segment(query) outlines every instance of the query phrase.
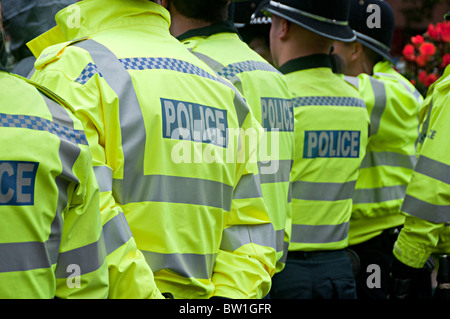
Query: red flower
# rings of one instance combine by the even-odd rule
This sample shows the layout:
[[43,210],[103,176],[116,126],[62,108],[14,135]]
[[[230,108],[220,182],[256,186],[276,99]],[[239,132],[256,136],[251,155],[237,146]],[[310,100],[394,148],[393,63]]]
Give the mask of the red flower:
[[435,82],[438,78],[438,77],[435,73],[427,74],[426,71],[422,70],[421,70],[418,75],[418,77],[419,81],[423,83],[426,87],[428,87]]
[[406,60],[410,61],[414,61],[415,59],[415,53],[414,46],[410,44],[406,44],[404,48],[402,52],[402,53]]
[[425,85],[428,87],[434,83],[438,78],[436,74],[434,73],[432,73],[428,75],[426,80]]
[[440,31],[437,27],[430,23],[428,26],[427,31],[428,36],[433,39],[439,41],[440,41]]
[[448,53],[444,54],[444,55],[442,59],[442,67],[445,68],[446,68],[446,66],[450,64],[450,54]]
[[411,37],[411,41],[412,43],[415,47],[419,47],[423,42],[424,44],[424,40],[423,36],[419,35]]
[[436,48],[434,44],[433,43],[425,42],[420,46],[419,50],[421,54],[431,56],[435,54],[436,52]]
[[445,21],[447,22],[440,23],[440,29],[442,41],[446,42],[450,42],[450,21]]
[[422,67],[426,65],[429,60],[429,56],[422,54],[417,57],[416,62],[418,65]]

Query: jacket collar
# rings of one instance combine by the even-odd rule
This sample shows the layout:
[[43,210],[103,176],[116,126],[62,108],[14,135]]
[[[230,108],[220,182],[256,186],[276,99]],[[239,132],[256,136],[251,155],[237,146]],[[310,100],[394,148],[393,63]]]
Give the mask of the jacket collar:
[[162,28],[168,31],[170,23],[170,14],[165,8],[151,1],[145,0],[130,1],[128,0],[108,0],[106,6],[104,0],[83,0],[65,8],[57,13],[55,17],[56,22],[56,26],[45,33],[27,43],[28,46],[35,56],[39,56],[46,47],[60,43],[90,36],[102,31],[113,29],[119,29],[131,26],[140,26],[141,28],[156,27]]
[[233,22],[229,21],[225,21],[223,22],[218,22],[205,27],[194,29],[189,30],[177,37],[178,41],[182,41],[189,38],[198,37],[208,37],[215,34],[220,33],[235,33],[239,35],[238,31],[234,26]]
[[279,71],[284,74],[287,74],[292,72],[304,70],[314,68],[332,68],[331,63],[329,55],[325,54],[316,54],[302,57],[291,60],[279,67]]

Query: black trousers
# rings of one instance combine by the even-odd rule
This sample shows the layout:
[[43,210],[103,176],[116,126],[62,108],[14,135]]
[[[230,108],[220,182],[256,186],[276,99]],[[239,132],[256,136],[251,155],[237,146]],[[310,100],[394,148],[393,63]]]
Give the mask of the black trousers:
[[[365,242],[355,245],[349,246],[349,248],[356,252],[359,257],[360,263],[360,269],[355,278],[356,282],[357,292],[358,299],[387,299],[389,286],[389,277],[391,264],[394,258],[393,251],[393,247],[398,235],[398,228],[392,228],[386,230],[381,234]],[[424,269],[422,274],[417,282],[418,286],[417,293],[411,298],[416,299],[429,299],[432,295],[432,283],[431,272]]]
[[286,264],[284,269],[273,277],[270,295],[270,299],[356,299],[356,290],[350,258],[345,251],[341,250],[335,251],[299,252],[289,252],[287,258]]

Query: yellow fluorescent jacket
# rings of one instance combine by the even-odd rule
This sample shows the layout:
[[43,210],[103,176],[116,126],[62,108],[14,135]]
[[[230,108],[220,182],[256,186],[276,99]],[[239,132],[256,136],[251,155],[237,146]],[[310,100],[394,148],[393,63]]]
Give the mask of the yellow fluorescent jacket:
[[98,187],[92,168],[90,151],[82,125],[71,113],[64,101],[47,90],[28,80],[0,71],[0,147],[0,212],[1,216],[0,231],[0,299],[71,298],[106,298],[108,294],[108,272],[101,225]]
[[269,212],[270,219],[274,226],[276,232],[277,272],[283,269],[288,247],[289,239],[285,231],[286,219],[291,213],[290,185],[289,179],[294,153],[294,123],[293,110],[284,76],[240,39],[236,29],[230,23],[222,22],[202,28],[188,31],[178,37],[192,53],[205,62],[218,74],[229,80],[242,94],[246,100],[253,115],[264,130],[260,135],[258,154],[259,178],[261,183],[262,195]]
[[292,231],[290,238],[289,251],[305,251],[341,249],[348,245],[349,222],[352,204],[352,197],[358,175],[359,166],[365,154],[368,136],[369,117],[364,103],[355,89],[338,76],[332,73],[328,55],[312,55],[287,62],[279,68],[286,76],[293,103],[296,122],[295,131],[295,157],[291,175],[292,187]]
[[[79,29],[65,25],[74,9],[70,7],[57,14],[57,27],[28,46],[39,56],[34,79],[53,89],[75,106],[78,116],[83,122],[94,159],[94,168],[102,194],[102,208],[111,207],[124,212],[137,246],[154,273],[154,278],[160,291],[173,293],[176,298],[208,298],[214,295],[236,298],[259,298],[267,294],[275,267],[275,235],[261,194],[256,160],[250,160],[256,150],[245,144],[239,130],[251,127],[253,120],[245,102],[233,86],[218,76],[169,34],[169,13],[162,7],[149,1],[110,0],[107,7],[99,0],[85,0],[76,5],[82,17]],[[130,275],[127,279],[136,287],[143,289],[139,277]],[[45,45],[52,41],[57,44],[42,51],[40,44]],[[127,287],[125,281],[118,293]],[[91,38],[64,42],[85,37]],[[234,135],[225,135],[229,131]]]
[[344,77],[348,82],[355,85],[366,105],[370,118],[370,138],[367,148],[367,152],[362,163],[353,198],[353,210],[350,222],[349,245],[357,244],[368,240],[380,234],[382,230],[403,224],[404,218],[399,212],[416,160],[416,146],[418,141],[419,125],[419,111],[423,98],[410,82],[395,71],[387,61],[377,63],[374,67],[374,75],[361,74],[357,77]]
[[450,254],[450,146],[449,142],[450,130],[449,124],[450,120],[450,67],[447,67],[442,77],[429,88],[424,104],[428,114],[424,124],[425,138],[410,183],[407,188],[404,202],[401,208],[402,213],[406,216],[405,223],[394,246],[394,255],[402,262],[412,267],[421,268],[431,254]]

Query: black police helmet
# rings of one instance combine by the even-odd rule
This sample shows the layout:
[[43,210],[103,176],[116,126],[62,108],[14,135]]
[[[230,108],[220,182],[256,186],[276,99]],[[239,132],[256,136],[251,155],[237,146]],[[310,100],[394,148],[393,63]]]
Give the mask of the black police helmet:
[[393,11],[391,7],[386,1],[378,0],[351,0],[351,5],[349,21],[349,25],[355,32],[357,36],[357,41],[379,54],[384,58],[392,62],[393,59],[390,53],[390,48],[392,41],[395,28],[395,19]]
[[328,38],[345,42],[350,42],[355,40],[356,36],[349,26],[348,21],[350,6],[350,0],[269,0],[263,10],[283,18],[301,26],[311,31]]

